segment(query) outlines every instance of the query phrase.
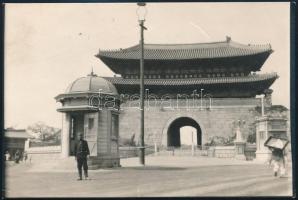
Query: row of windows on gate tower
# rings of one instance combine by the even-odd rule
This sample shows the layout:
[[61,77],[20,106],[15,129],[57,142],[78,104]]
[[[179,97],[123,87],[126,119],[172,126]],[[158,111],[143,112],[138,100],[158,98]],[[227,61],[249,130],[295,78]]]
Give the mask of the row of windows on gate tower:
[[[168,79],[177,78],[203,78],[220,77],[232,77],[245,76],[245,73],[241,72],[242,73],[229,73],[231,74],[224,73],[220,73],[202,74],[178,74],[160,75],[144,75],[144,78],[147,79],[157,79],[164,78]],[[139,75],[124,75],[124,78],[131,79],[138,79],[139,77]]]

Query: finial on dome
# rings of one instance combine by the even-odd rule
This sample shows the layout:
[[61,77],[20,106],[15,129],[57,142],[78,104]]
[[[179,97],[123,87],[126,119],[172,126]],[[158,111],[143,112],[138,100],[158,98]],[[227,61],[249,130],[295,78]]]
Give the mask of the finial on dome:
[[89,73],[88,76],[97,76],[93,71],[93,67],[92,67],[90,75]]
[[231,37],[230,36],[226,36],[226,41],[229,42],[231,41]]

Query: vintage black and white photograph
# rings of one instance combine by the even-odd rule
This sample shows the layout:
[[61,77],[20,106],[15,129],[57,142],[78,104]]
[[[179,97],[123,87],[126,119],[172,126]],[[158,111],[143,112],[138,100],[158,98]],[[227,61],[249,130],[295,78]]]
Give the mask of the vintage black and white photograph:
[[128,3],[5,3],[4,62],[4,143],[5,197],[208,197],[293,196],[293,175],[291,142],[290,65],[290,2],[215,2],[171,3],[136,2]]

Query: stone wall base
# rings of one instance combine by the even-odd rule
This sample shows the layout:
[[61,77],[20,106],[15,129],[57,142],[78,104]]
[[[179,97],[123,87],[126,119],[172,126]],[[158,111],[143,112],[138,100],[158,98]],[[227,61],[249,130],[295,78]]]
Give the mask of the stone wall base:
[[256,151],[256,159],[254,160],[258,161],[262,161],[264,162],[269,161],[269,160],[271,157],[271,152],[269,151]]
[[120,157],[96,157],[91,156],[88,160],[88,167],[90,170],[102,168],[108,168],[117,167],[121,167],[120,162]]

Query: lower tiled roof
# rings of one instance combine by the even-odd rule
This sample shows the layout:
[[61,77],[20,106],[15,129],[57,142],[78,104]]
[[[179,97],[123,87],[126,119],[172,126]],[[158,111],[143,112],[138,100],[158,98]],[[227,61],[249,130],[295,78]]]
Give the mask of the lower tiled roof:
[[[166,85],[171,86],[171,85],[175,86],[184,85],[199,85],[216,84],[237,83],[260,82],[258,81],[274,80],[278,78],[278,75],[275,73],[270,73],[266,74],[262,74],[250,75],[242,77],[241,76],[237,77],[226,77],[198,78],[176,79],[144,79],[144,84],[147,85]],[[118,85],[136,85],[140,84],[140,79],[125,79],[121,77],[102,77],[109,81],[113,84]]]

